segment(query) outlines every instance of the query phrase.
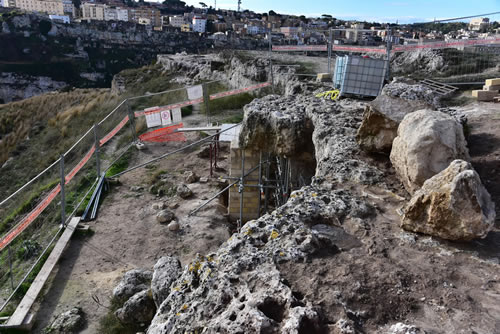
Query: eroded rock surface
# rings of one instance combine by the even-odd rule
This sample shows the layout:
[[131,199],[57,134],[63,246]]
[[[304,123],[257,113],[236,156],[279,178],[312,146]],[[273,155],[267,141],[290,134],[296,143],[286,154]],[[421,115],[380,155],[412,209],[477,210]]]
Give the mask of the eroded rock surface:
[[355,139],[355,135],[360,123],[365,104],[349,100],[344,100],[334,103],[308,96],[293,96],[281,97],[273,95],[254,101],[245,107],[245,115],[240,136],[240,146],[261,150],[304,162],[314,162],[318,165],[314,171],[310,171],[315,177],[315,181],[319,183],[334,183],[351,181],[367,184],[372,184],[381,180],[383,173],[376,168],[369,165],[359,158],[359,147]]
[[84,327],[85,321],[83,312],[80,308],[76,307],[70,310],[59,315],[48,328],[44,329],[46,333],[62,334],[66,334],[77,333]]
[[495,217],[495,207],[487,191],[482,184],[479,176],[468,162],[461,160],[455,160],[444,170],[426,181],[420,190],[416,192],[405,210],[401,226],[406,230],[423,233],[451,240],[469,240],[477,238],[484,238],[494,225]]
[[178,259],[174,257],[168,256],[164,256],[158,260],[154,267],[154,271],[152,279],[151,287],[154,301],[158,308],[161,304],[167,297],[170,293],[170,287],[173,282],[180,276],[182,268],[180,263]]
[[398,128],[398,135],[394,140],[390,156],[391,161],[400,179],[408,192],[413,193],[421,187],[426,180],[447,168],[451,161],[458,159],[468,160],[469,156],[463,132],[462,126],[452,117],[440,112],[431,110],[421,110],[405,116]]
[[156,309],[155,303],[154,303],[151,290],[150,289],[144,290],[135,294],[124,303],[123,307],[118,309],[115,314],[119,320],[123,323],[135,324],[148,323],[153,319]]
[[122,279],[119,283],[113,290],[113,296],[121,300],[127,300],[135,294],[139,292],[144,290],[149,289],[151,282],[153,274],[151,271],[142,269],[134,269],[125,273]]
[[394,138],[396,138],[398,126],[406,115],[415,111],[425,109],[436,109],[439,105],[439,96],[431,90],[420,84],[412,84],[396,81],[386,85],[379,96],[367,108],[363,116],[363,121],[359,129],[356,137],[359,144],[362,149],[369,152],[382,153],[390,153]]

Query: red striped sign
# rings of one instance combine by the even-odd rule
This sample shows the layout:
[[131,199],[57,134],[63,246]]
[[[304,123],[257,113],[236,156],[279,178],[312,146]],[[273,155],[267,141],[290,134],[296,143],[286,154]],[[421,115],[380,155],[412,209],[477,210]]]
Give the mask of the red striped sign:
[[275,45],[272,46],[272,51],[282,51],[280,52],[289,51],[326,51],[328,50],[327,45]]
[[153,142],[181,141],[186,141],[184,134],[179,132],[174,131],[178,129],[184,127],[182,122],[175,125],[166,127],[151,131],[140,136],[139,137],[142,141]]
[[213,100],[224,97],[238,94],[258,89],[269,86],[272,84],[267,82],[266,83],[262,83],[257,85],[252,86],[241,89],[219,93],[211,95],[210,96],[210,100]]
[[196,104],[203,103],[203,98],[198,98],[200,99],[191,100],[175,104],[159,107],[158,108],[151,111],[143,111],[135,112],[135,117],[138,117],[153,114],[159,113],[163,111],[170,110]]
[[99,141],[100,146],[102,146],[119,132],[125,125],[129,120],[129,118],[127,115],[116,127]]
[[61,190],[60,183],[51,191],[45,199],[41,202],[18,224],[12,229],[3,237],[0,240],[0,252],[7,246],[21,233],[37,218],[54,199]]

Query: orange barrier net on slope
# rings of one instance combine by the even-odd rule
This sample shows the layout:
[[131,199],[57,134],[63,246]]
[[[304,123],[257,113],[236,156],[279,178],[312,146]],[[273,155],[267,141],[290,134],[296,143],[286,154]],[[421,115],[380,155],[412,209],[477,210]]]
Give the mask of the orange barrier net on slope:
[[182,122],[175,125],[162,128],[148,132],[139,136],[139,139],[146,142],[168,142],[175,141],[177,142],[186,141],[185,135],[181,132],[174,132],[178,129],[184,127]]

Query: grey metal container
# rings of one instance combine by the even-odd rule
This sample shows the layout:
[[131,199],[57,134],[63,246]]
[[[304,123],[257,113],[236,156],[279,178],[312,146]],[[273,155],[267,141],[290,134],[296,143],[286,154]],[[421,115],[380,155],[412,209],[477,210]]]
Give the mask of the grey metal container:
[[339,89],[341,97],[348,94],[362,96],[378,96],[383,87],[387,71],[387,62],[384,60],[361,57],[362,56],[346,56],[342,57],[337,57],[333,80],[334,88]]

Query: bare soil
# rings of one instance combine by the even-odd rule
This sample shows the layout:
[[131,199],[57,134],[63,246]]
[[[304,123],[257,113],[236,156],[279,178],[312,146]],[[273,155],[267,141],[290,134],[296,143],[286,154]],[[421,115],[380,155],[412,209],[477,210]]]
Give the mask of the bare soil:
[[[209,159],[198,157],[199,147],[161,160],[153,164],[154,168],[142,167],[120,176],[120,185],[112,187],[99,208],[98,218],[89,224],[94,235],[73,238],[58,265],[40,305],[33,332],[39,333],[54,320],[57,315],[76,306],[81,307],[86,315],[87,326],[81,333],[98,333],[99,320],[108,310],[104,307],[109,306],[113,289],[126,271],[138,268],[151,270],[156,262],[161,256],[170,255],[176,256],[184,266],[198,253],[205,254],[215,250],[228,238],[233,227],[228,221],[225,215],[225,209],[217,199],[193,216],[188,216],[189,212],[203,203],[218,192],[220,188],[219,177],[228,175],[229,143],[221,143],[221,156],[218,163],[219,167],[210,179]],[[209,183],[196,182],[188,185],[195,195],[191,198],[182,199],[177,196],[161,198],[148,192],[153,174],[167,173],[166,180],[175,185],[184,184],[184,171],[194,171],[198,176],[209,178]],[[130,162],[130,166],[135,166],[200,139],[198,132],[186,133],[187,142],[148,143],[146,150],[136,151]],[[166,224],[161,224],[156,221],[156,215],[159,210],[152,209],[152,204],[162,202],[173,210],[181,228],[178,232],[169,231]],[[195,114],[184,119],[185,126],[206,126],[205,115]],[[221,119],[242,111],[230,111],[214,118]],[[134,187],[142,187],[141,191],[135,191]]]

